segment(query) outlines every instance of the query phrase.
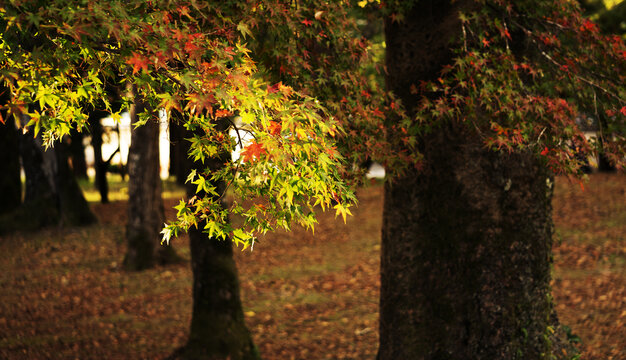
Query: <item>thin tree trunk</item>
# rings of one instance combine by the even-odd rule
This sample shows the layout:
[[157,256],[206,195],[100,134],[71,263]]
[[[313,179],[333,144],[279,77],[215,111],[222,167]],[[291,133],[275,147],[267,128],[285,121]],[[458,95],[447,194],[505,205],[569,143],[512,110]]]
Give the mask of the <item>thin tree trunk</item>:
[[103,128],[101,123],[101,119],[107,116],[109,113],[103,110],[94,110],[89,114],[89,118],[88,120],[91,127],[92,137],[91,141],[94,154],[95,181],[95,185],[100,194],[102,204],[105,204],[109,202],[108,195],[107,167],[108,164],[103,160],[102,153],[102,146],[103,142],[102,138],[103,134]]
[[[162,190],[159,167],[159,125],[157,119],[152,119],[147,123],[132,130],[128,161],[129,180],[128,187],[129,196],[128,207],[128,220],[126,236],[127,240],[127,252],[123,263],[127,269],[138,271],[152,267],[157,264],[163,264],[181,261],[171,246],[159,246],[160,240],[160,233],[165,219],[163,202],[161,194]],[[135,96],[134,104],[130,108],[131,123],[138,121],[138,114],[144,111],[144,104]]]
[[180,122],[180,118],[181,114],[177,112],[173,112],[170,120],[169,127],[170,153],[170,165],[169,172],[170,176],[175,176],[177,184],[184,186],[188,174],[187,153],[191,144],[185,140],[185,134],[187,132]]
[[85,148],[83,144],[84,134],[74,129],[70,132],[70,142],[68,146],[68,150],[70,154],[71,162],[71,167],[75,177],[78,179],[88,179],[87,170],[87,166],[85,156]]
[[[230,240],[221,240],[210,238],[200,230],[205,226],[201,222],[197,228],[192,228],[189,232],[193,280],[193,302],[191,326],[189,338],[185,346],[179,349],[167,359],[222,360],[258,360],[260,356],[252,340],[250,333],[245,324],[240,295],[240,290],[236,265],[233,256],[232,244]],[[222,157],[210,159],[204,163],[212,171],[217,171],[231,155],[225,153]],[[223,181],[212,185],[217,186],[217,192],[222,195],[226,190]],[[195,196],[195,186],[187,185],[187,197]],[[191,167],[190,160],[185,156],[186,174]],[[227,123],[217,125],[226,129]]]
[[[550,275],[552,232],[551,209],[551,175],[532,154],[523,152],[508,154],[488,151],[474,131],[459,123],[449,123],[436,127],[418,140],[424,158],[421,170],[414,170],[386,184],[382,233],[379,359],[544,359],[554,353],[559,355],[564,343],[552,336],[552,327],[558,325],[550,295]],[[458,9],[469,10],[472,1],[421,1],[401,23],[386,19],[387,69],[387,85],[409,108],[418,100],[410,92],[411,85],[438,77],[441,67],[451,62],[450,39],[458,38],[460,30]]]

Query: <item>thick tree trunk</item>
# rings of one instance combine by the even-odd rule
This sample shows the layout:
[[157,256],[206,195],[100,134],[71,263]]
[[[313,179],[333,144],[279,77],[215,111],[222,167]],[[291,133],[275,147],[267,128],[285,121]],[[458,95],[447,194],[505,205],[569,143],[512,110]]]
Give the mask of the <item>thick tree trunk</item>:
[[385,188],[381,269],[380,359],[539,359],[550,352],[550,345],[543,336],[552,334],[547,327],[555,324],[549,288],[552,237],[549,174],[532,154],[507,154],[488,152],[470,131],[464,131],[461,125],[450,125],[423,139],[424,170],[396,179]]
[[[18,208],[21,203],[21,189],[20,168],[18,138],[18,133],[15,125],[14,118],[7,118],[7,112],[3,110],[0,115],[5,123],[0,125],[0,175],[0,210],[0,214],[10,212]],[[0,106],[7,104],[9,99],[8,90],[0,84]]]
[[[551,177],[543,165],[530,153],[498,153],[487,150],[475,132],[457,122],[440,125],[418,140],[424,157],[422,170],[414,170],[386,184],[382,236],[379,359],[545,359],[558,347],[560,353],[562,343],[552,336],[552,329],[557,323],[549,288],[552,238],[551,205]],[[451,62],[449,39],[458,38],[460,30],[458,11],[473,6],[471,1],[421,1],[401,23],[386,20],[387,66],[387,86],[409,107],[418,100],[410,92],[411,85],[438,77],[442,66]]]
[[69,226],[93,224],[97,221],[96,217],[91,211],[71,168],[68,161],[69,156],[66,142],[63,140],[56,143],[53,148],[46,149],[44,152],[44,169],[52,186],[52,190],[56,196],[57,205],[59,209],[61,220],[60,224]]
[[178,351],[174,358],[180,359],[233,360],[252,360],[260,358],[245,323],[240,296],[237,269],[233,258],[232,245],[230,240],[211,239],[199,230],[194,228],[189,231],[191,257],[193,276],[193,299],[192,318],[189,338],[185,346]]
[[[160,240],[160,231],[165,220],[163,202],[161,195],[162,189],[159,167],[159,123],[154,119],[145,124],[132,130],[128,161],[129,179],[128,187],[129,197],[128,205],[127,244],[127,252],[123,263],[127,269],[137,271],[152,267],[157,264],[179,262],[180,260],[171,246],[159,246]],[[144,110],[143,105],[139,99],[135,98],[135,104],[131,106],[130,113],[132,123],[138,121],[138,114]]]
[[[26,224],[30,222],[30,227],[34,229],[38,229],[45,226],[56,224],[60,221],[59,209],[57,205],[57,201],[51,184],[44,170],[44,160],[43,151],[40,144],[30,130],[27,133],[19,135],[19,143],[20,155],[25,175],[25,189],[24,202],[18,211],[12,214],[15,219],[11,222],[16,226],[13,230],[22,228],[26,228]],[[18,220],[29,212],[28,218],[23,221]]]
[[62,225],[66,226],[87,225],[96,221],[69,166],[65,144],[57,143],[54,147],[44,151],[40,138],[35,136],[30,131],[25,134],[19,134],[19,148],[26,179],[24,201],[20,207],[14,211],[6,214],[0,218],[0,231],[29,230],[34,230],[51,225]]
[[[230,240],[221,240],[210,238],[200,230],[205,226],[201,223],[197,228],[192,228],[189,232],[193,280],[193,304],[190,334],[187,344],[179,349],[167,359],[220,360],[258,360],[260,356],[252,340],[250,333],[245,324],[240,295],[237,270],[233,255],[232,244]],[[218,170],[230,155],[226,153],[223,157],[210,159],[205,163],[212,172]],[[224,182],[215,184],[218,193],[222,194],[226,191]],[[187,184],[187,194],[190,198],[195,195],[195,187]],[[191,169],[190,160],[185,156],[185,174]],[[227,124],[218,124],[225,129]]]

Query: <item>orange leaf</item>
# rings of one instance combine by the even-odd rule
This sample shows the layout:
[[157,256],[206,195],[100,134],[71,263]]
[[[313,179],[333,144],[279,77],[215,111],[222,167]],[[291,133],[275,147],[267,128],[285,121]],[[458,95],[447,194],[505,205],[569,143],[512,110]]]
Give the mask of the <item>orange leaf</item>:
[[128,64],[133,66],[133,75],[137,72],[142,69],[147,71],[148,69],[149,60],[145,57],[138,53],[134,52],[133,51],[133,56],[125,62]]
[[252,161],[260,159],[260,156],[266,152],[262,144],[256,143],[257,142],[252,142],[252,143],[243,149],[241,153],[244,162],[248,161]]
[[271,135],[279,135],[282,129],[282,128],[281,124],[273,121],[270,121],[269,124],[269,131]]

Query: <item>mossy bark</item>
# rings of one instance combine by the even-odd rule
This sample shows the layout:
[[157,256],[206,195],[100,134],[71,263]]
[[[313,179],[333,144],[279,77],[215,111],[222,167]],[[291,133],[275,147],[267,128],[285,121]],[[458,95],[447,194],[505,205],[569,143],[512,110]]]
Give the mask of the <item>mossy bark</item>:
[[[127,251],[123,264],[128,270],[139,271],[161,264],[177,263],[182,260],[170,245],[160,245],[160,232],[165,221],[160,172],[159,143],[159,122],[155,119],[151,119],[147,123],[132,130],[128,162],[129,179],[128,188],[129,195],[128,208],[128,219],[126,235],[127,243]],[[138,122],[138,114],[144,111],[144,106],[140,99],[136,98],[130,110],[131,122]]]
[[[552,232],[551,211],[551,176],[539,159],[529,152],[504,153],[488,151],[474,130],[461,123],[445,123],[433,127],[432,131],[420,137],[419,146],[424,157],[421,170],[412,170],[386,184],[382,233],[379,359],[546,359],[553,354],[561,355],[562,341],[550,336],[558,323],[550,295],[550,279]],[[451,43],[460,36],[459,10],[467,11],[476,5],[471,1],[421,1],[402,22],[386,21],[387,64],[387,85],[409,108],[419,100],[410,91],[411,85],[437,78],[443,66],[452,62]]]
[[552,334],[548,327],[555,324],[549,286],[552,242],[550,175],[533,155],[524,153],[508,154],[490,152],[460,125],[449,125],[421,140],[425,157],[423,170],[410,173],[386,185],[385,192],[381,270],[380,359],[547,359],[551,345],[544,336]]

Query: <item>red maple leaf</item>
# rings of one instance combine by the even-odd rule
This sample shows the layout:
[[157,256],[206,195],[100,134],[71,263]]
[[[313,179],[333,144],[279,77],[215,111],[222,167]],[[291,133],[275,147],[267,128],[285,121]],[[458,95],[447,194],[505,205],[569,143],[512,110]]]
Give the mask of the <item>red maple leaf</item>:
[[304,20],[300,22],[306,26],[308,26],[312,25],[312,21],[310,20]]
[[621,108],[620,111],[625,117],[626,115],[626,106],[625,106]]
[[279,135],[282,129],[282,128],[281,124],[273,121],[270,121],[269,124],[269,131],[271,135]]
[[191,41],[187,41],[184,46],[184,50],[189,54],[193,53],[194,52],[200,48],[192,42]]
[[259,159],[262,154],[266,153],[266,151],[263,146],[264,145],[254,142],[251,143],[251,144],[246,147],[241,151],[241,155],[244,162],[248,161],[252,161],[252,162]]
[[128,64],[133,66],[133,75],[137,72],[142,69],[147,71],[148,69],[149,60],[145,57],[138,53],[134,52],[133,51],[133,56],[125,62]]
[[279,84],[277,83],[271,86],[269,85],[268,84],[267,89],[268,93],[271,94],[278,92],[279,88]]
[[383,118],[384,117],[384,113],[383,112],[378,109],[380,108],[376,108],[372,110],[373,115],[377,117]]

